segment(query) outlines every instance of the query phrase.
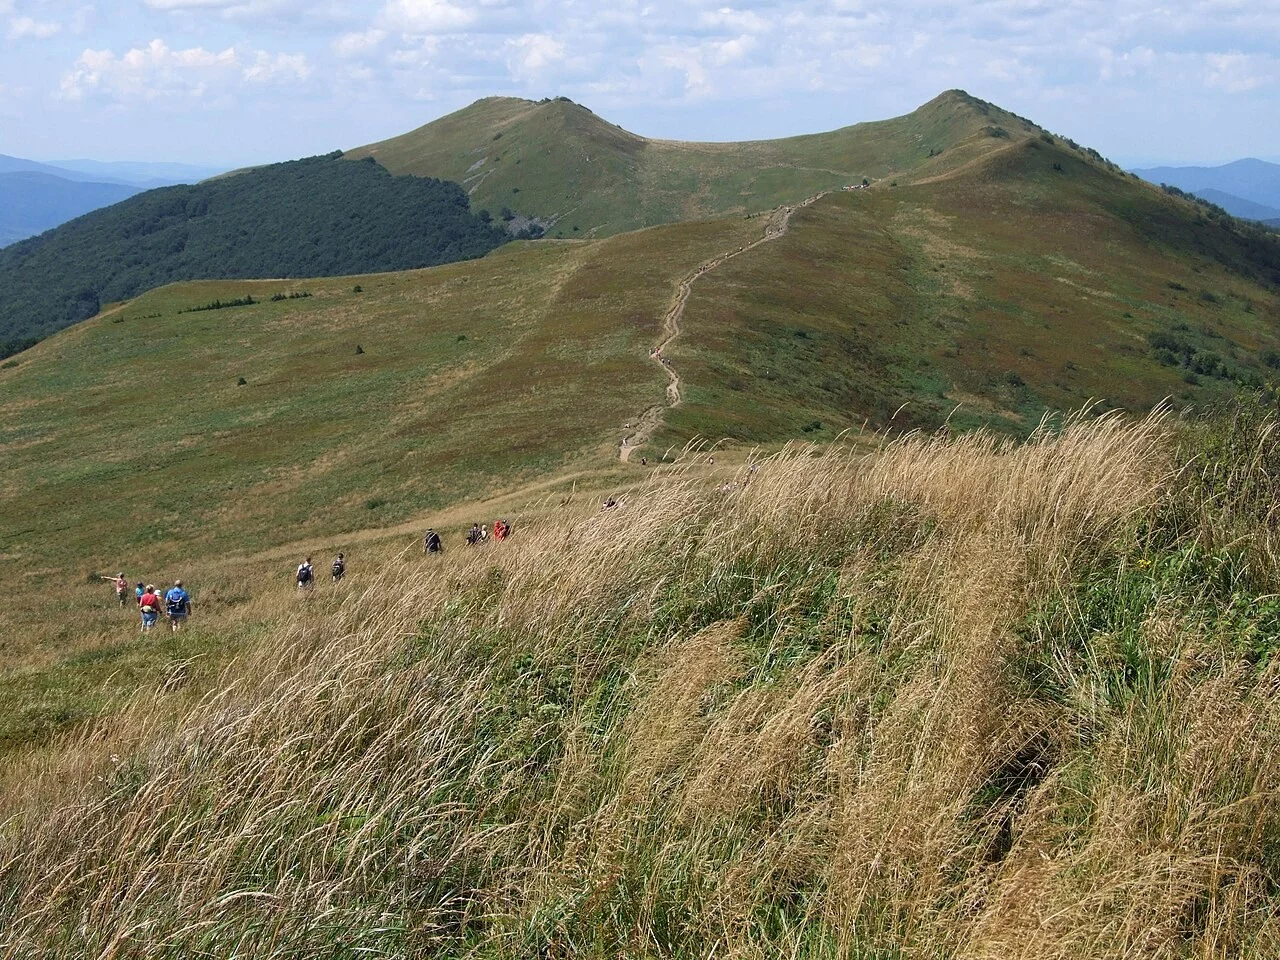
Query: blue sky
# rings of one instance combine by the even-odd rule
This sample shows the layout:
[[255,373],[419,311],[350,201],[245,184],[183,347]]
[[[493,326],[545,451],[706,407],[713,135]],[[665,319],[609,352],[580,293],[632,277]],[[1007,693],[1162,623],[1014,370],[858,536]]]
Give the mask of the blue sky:
[[1249,155],[1280,161],[1280,0],[988,0],[949,4],[930,0],[713,0],[381,0],[341,3],[322,0],[0,0],[0,152],[39,159],[149,159],[231,166],[325,152],[398,134],[488,95],[567,96],[639,134],[680,139],[752,139],[818,131],[904,113],[947,88],[960,87],[1096,148],[1122,164],[1221,162]]

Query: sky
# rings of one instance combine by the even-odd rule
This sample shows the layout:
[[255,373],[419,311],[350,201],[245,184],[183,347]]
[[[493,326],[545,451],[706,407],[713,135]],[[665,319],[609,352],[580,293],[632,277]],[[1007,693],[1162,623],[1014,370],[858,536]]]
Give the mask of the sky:
[[904,114],[946,89],[961,88],[1094,148],[1125,166],[1223,162],[1247,156],[1280,161],[1280,0],[779,0],[369,0],[0,0],[0,153],[30,158],[175,161],[223,167],[282,160],[360,145],[408,131],[484,96],[567,97],[641,135],[676,139],[733,140],[787,136]]

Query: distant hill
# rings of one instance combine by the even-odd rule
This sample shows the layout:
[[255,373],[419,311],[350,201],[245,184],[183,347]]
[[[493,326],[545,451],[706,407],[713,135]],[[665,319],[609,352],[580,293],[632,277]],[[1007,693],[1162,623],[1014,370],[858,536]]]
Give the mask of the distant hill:
[[399,137],[348,151],[349,158],[372,157],[393,172],[439,177],[463,183],[477,208],[530,215],[548,223],[549,236],[573,237],[606,235],[646,226],[729,213],[761,211],[828,189],[872,179],[935,175],[1041,131],[1034,124],[960,91],[948,91],[906,116],[846,127],[832,132],[776,140],[735,143],[691,143],[648,139],[631,133],[562,98],[537,102],[511,98],[488,98]]
[[86,173],[62,168],[57,166],[32,160],[0,154],[0,174],[13,173],[37,173],[77,182],[112,182],[123,183],[123,181],[113,181],[108,178],[96,177]]
[[204,167],[186,164],[158,162],[136,161],[107,162],[84,159],[60,161],[54,163],[37,161],[0,154],[0,173],[21,172],[42,173],[71,181],[110,183],[134,186],[146,189],[197,182],[223,172],[222,168]]
[[0,249],[0,343],[20,344],[97,314],[102,304],[126,299],[160,284],[186,279],[317,276],[413,268],[481,256],[510,237],[470,212],[466,193],[457,185],[431,179],[393,176],[375,163],[346,163],[335,154],[254,169],[240,176],[150,191],[81,217],[44,234]]
[[1233,216],[1246,219],[1263,221],[1280,217],[1280,209],[1253,202],[1219,190],[1208,188],[1190,192],[1220,207]]
[[0,247],[37,234],[96,209],[118,202],[140,192],[141,188],[120,184],[70,181],[50,174],[35,172],[0,173]]
[[1136,174],[1153,183],[1164,183],[1204,196],[1206,190],[1216,190],[1234,197],[1280,211],[1280,164],[1249,158],[1215,167],[1162,167],[1134,170]]
[[131,161],[113,161],[107,162],[88,159],[56,160],[54,166],[67,171],[77,172],[105,181],[115,180],[136,184],[147,188],[182,183],[194,183],[224,173],[226,168],[167,162]]

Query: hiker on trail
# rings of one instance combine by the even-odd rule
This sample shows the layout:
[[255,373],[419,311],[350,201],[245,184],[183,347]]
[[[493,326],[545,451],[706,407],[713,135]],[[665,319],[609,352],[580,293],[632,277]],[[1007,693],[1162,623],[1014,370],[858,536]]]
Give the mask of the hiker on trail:
[[135,593],[135,600],[138,606],[141,606],[141,598],[146,591],[144,583],[140,581],[136,584]]
[[314,587],[314,570],[309,555],[298,567],[296,573],[296,583],[297,589],[309,591]]
[[157,594],[153,585],[147,585],[139,599],[139,605],[141,616],[141,632],[148,632],[157,622],[161,607],[161,599]]
[[105,576],[101,576],[100,579],[111,581],[115,587],[117,600],[121,608],[125,607],[129,583],[122,572],[113,577]]
[[179,631],[189,614],[191,606],[191,599],[189,594],[183,587],[182,580],[178,579],[170,590],[166,592],[164,599],[167,613],[171,626],[171,631],[175,633]]
[[493,530],[493,536],[495,540],[500,542],[505,540],[509,534],[510,530],[510,526],[505,519],[499,519],[494,521]]
[[438,553],[442,552],[442,542],[440,536],[433,528],[429,528],[424,537],[424,553]]
[[479,537],[479,542],[483,544],[488,542],[489,536],[487,525],[481,525]]
[[641,460],[641,465],[643,466],[647,466],[647,457],[642,457]]
[[332,579],[334,583],[341,581],[345,573],[345,562],[343,553],[339,552],[333,562],[331,567]]
[[480,542],[480,528],[477,523],[473,523],[467,535],[466,540],[469,546],[474,546]]

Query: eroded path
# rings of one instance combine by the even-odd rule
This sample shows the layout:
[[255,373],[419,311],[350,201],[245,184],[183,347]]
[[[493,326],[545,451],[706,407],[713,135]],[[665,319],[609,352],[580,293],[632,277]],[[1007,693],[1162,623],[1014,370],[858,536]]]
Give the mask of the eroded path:
[[624,462],[629,461],[632,451],[648,441],[661,423],[666,410],[680,405],[682,401],[681,380],[678,372],[663,352],[680,334],[683,314],[695,282],[724,263],[761,245],[780,238],[788,232],[792,213],[817,201],[829,191],[823,191],[795,204],[779,207],[771,213],[761,236],[756,240],[704,262],[680,281],[676,294],[663,319],[661,338],[650,353],[650,359],[659,364],[667,375],[666,402],[646,409],[619,447],[619,457]]

